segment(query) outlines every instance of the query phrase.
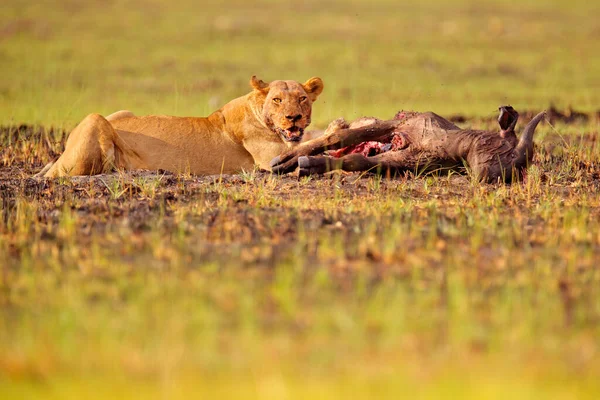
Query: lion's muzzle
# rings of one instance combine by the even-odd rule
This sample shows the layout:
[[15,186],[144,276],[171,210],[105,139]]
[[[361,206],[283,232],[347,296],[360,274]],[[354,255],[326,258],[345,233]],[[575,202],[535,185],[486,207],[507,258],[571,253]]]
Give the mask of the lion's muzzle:
[[304,133],[304,129],[296,126],[286,129],[280,129],[280,133],[284,140],[290,142],[296,142],[301,141],[302,137]]

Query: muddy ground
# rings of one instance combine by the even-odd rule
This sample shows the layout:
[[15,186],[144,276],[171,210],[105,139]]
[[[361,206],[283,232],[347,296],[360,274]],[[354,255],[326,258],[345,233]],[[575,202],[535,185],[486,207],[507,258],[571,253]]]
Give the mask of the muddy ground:
[[[353,244],[361,240],[359,232],[373,224],[373,213],[364,210],[380,201],[424,203],[434,199],[443,212],[446,204],[453,205],[472,193],[492,193],[505,185],[490,185],[473,182],[468,176],[434,177],[401,177],[393,179],[381,179],[369,174],[335,172],[318,178],[300,179],[296,175],[278,176],[258,171],[246,174],[217,176],[178,176],[166,171],[137,171],[104,175],[51,180],[30,177],[48,161],[57,157],[64,146],[66,132],[27,126],[0,128],[0,136],[4,145],[0,150],[0,188],[3,221],[7,223],[22,201],[35,204],[37,221],[44,226],[58,226],[66,207],[77,215],[77,227],[80,243],[85,244],[97,233],[104,233],[116,226],[125,227],[135,233],[151,232],[160,223],[160,231],[168,234],[181,224],[181,210],[194,208],[194,212],[186,214],[184,232],[189,235],[200,232],[205,240],[195,254],[198,258],[230,256],[232,244],[239,247],[241,261],[251,264],[279,263],[298,239],[299,230],[346,232],[346,239]],[[577,190],[590,194],[600,192],[600,165],[593,158],[585,159],[568,149],[597,148],[598,132],[565,136],[551,130],[537,146],[535,180],[543,184],[550,182],[554,193],[571,199]],[[567,162],[570,168],[559,177],[553,176]],[[43,235],[51,241],[57,233],[49,228]],[[367,256],[377,265],[380,255],[371,254]],[[542,229],[543,221],[536,227],[532,217],[532,230]],[[507,212],[516,205],[508,203]],[[264,244],[268,244],[269,251],[264,252]],[[596,209],[591,212],[599,215],[600,210]],[[493,126],[494,120],[484,123]],[[14,255],[18,260],[18,249]]]

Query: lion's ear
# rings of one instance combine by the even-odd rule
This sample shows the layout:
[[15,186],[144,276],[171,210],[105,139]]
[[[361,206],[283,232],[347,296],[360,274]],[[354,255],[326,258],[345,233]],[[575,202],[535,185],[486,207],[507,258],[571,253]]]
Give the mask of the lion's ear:
[[269,88],[269,83],[267,83],[259,79],[256,76],[252,76],[250,81],[250,85],[256,90],[264,93],[268,92]]
[[303,86],[304,89],[309,96],[311,101],[315,101],[322,92],[324,88],[323,81],[317,77],[313,77],[304,83]]

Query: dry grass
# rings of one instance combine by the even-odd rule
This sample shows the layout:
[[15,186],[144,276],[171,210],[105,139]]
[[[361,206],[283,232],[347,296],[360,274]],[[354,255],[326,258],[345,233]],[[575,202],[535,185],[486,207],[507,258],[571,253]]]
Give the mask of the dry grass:
[[41,166],[43,154],[53,152],[39,131],[27,130],[13,135],[13,145],[4,147],[1,180],[0,256],[3,260],[0,300],[3,306],[0,333],[0,388],[8,394],[40,396],[53,393],[59,398],[147,392],[149,396],[185,397],[192,393],[259,398],[303,398],[319,394],[324,398],[389,396],[412,391],[424,397],[519,397],[540,396],[566,398],[597,395],[600,303],[596,295],[600,242],[600,153],[595,135],[557,137],[546,125],[538,155],[525,183],[517,185],[482,185],[464,176],[388,180],[366,175],[332,175],[319,179],[301,179],[251,172],[233,176],[190,177],[142,172],[46,181],[22,178]]
[[591,113],[597,110],[599,78],[598,6],[592,2],[524,1],[510,9],[505,2],[431,1],[399,7],[396,1],[354,2],[204,2],[123,1],[103,2],[4,2],[0,35],[0,125],[39,124],[48,128],[2,128],[0,139],[0,398],[322,398],[553,398],[562,399],[599,398],[600,361],[600,150],[597,115],[568,125],[557,121],[537,129],[537,156],[525,182],[513,186],[479,184],[467,176],[422,177],[388,180],[364,174],[335,174],[316,179],[278,177],[252,170],[235,176],[192,177],[144,171],[49,181],[28,178],[63,149],[66,130],[89,112],[109,113],[126,107],[140,114],[204,115],[248,90],[247,79],[255,73],[265,79],[322,77],[328,87],[313,109],[316,127],[336,118],[369,115],[388,118],[401,108],[478,116],[464,125],[490,127],[498,105],[509,102],[520,111],[545,109],[551,102]]

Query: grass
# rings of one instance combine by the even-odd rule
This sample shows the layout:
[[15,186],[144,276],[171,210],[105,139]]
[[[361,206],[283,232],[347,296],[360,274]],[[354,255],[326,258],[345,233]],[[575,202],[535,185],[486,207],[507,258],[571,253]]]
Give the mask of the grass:
[[512,11],[502,2],[424,2],[411,6],[380,0],[318,3],[238,2],[203,4],[184,2],[35,3],[6,2],[0,27],[0,124],[41,124],[49,128],[2,129],[0,143],[0,398],[253,398],[260,399],[341,398],[599,398],[600,304],[600,152],[597,120],[575,125],[543,125],[536,134],[537,156],[525,182],[510,186],[481,184],[464,175],[387,180],[365,174],[336,174],[321,178],[277,177],[251,170],[235,176],[195,177],[140,172],[48,181],[26,179],[63,148],[66,130],[91,111],[106,114],[125,107],[139,113],[203,115],[248,90],[247,81],[253,73],[265,79],[322,77],[328,87],[314,109],[315,127],[337,117],[390,116],[402,108],[482,117],[467,124],[491,127],[497,105],[510,102],[519,110],[545,108],[551,103],[589,112],[597,110],[599,82],[597,4],[523,1]]
[[524,1],[509,7],[501,0],[477,4],[464,0],[449,3],[436,0],[403,5],[390,1],[343,1],[290,3],[271,1],[246,2],[236,0],[223,2],[154,2],[127,1],[78,3],[64,0],[55,5],[10,1],[3,5],[4,27],[0,34],[0,122],[53,124],[70,128],[91,111],[106,114],[125,108],[139,114],[156,113],[203,116],[249,90],[248,79],[255,74],[267,80],[286,79],[304,80],[314,75],[323,77],[327,89],[315,107],[315,124],[322,126],[340,116],[351,118],[367,115],[390,118],[399,109],[434,110],[441,114],[461,113],[477,116],[493,116],[499,104],[510,103],[519,110],[546,108],[552,101],[562,108],[571,105],[590,112],[598,108],[600,79],[599,36],[595,15],[600,11],[595,3],[577,0],[568,4],[558,1]]

